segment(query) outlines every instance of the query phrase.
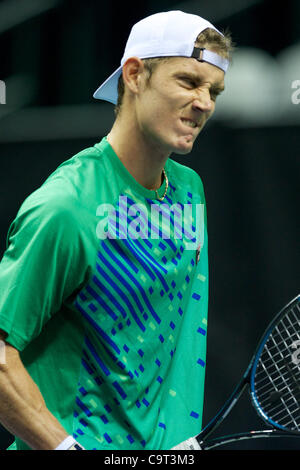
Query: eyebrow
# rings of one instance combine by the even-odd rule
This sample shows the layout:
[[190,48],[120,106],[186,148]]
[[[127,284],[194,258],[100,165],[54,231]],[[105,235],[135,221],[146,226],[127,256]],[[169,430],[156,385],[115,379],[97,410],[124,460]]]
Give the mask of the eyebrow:
[[[179,72],[175,74],[178,77],[188,78],[193,80],[195,83],[199,84],[202,80],[202,79],[199,75],[192,72],[189,72],[185,71],[181,73]],[[215,93],[221,93],[225,88],[224,84],[220,83],[216,83],[211,85],[211,90]]]

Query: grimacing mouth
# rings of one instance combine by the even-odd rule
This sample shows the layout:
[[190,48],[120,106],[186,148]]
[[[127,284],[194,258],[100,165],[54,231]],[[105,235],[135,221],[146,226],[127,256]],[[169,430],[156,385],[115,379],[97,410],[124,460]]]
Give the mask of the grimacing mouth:
[[194,120],[195,119],[185,118],[184,117],[180,119],[187,125],[192,128],[194,128],[199,127],[200,123],[199,122]]

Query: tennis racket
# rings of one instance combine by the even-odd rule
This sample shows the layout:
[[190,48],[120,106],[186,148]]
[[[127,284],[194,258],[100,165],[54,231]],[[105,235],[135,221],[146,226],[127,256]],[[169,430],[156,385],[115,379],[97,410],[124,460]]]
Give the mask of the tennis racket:
[[[172,448],[172,450],[209,450],[228,443],[252,438],[287,437],[295,436],[300,437],[300,295],[298,295],[277,314],[267,328],[261,339],[246,371],[242,378],[229,398],[217,414],[199,434],[184,441]],[[259,431],[253,431],[206,440],[211,434],[224,420],[235,405],[246,388],[250,391],[251,401],[258,414],[271,428]]]

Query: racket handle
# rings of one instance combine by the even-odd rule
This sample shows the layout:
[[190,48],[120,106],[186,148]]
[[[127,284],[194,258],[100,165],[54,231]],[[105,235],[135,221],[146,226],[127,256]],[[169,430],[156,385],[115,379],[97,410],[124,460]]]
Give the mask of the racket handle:
[[202,450],[196,438],[192,437],[184,441],[172,448],[170,449],[173,450]]

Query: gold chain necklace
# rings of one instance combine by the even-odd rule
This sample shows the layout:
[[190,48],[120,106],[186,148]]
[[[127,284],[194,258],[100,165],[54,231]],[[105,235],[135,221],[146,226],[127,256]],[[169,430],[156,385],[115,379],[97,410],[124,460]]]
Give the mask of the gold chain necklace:
[[164,177],[164,178],[166,182],[165,192],[164,193],[162,197],[159,196],[158,191],[159,190],[155,189],[157,199],[160,199],[158,200],[163,201],[166,195],[168,189],[169,183],[167,175],[164,168],[162,169]]

